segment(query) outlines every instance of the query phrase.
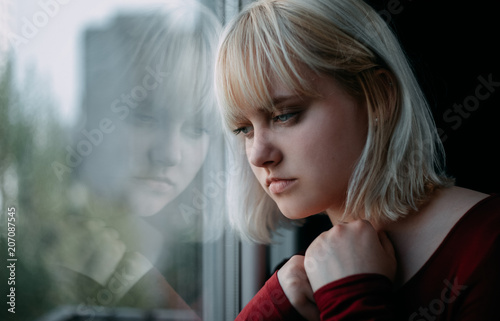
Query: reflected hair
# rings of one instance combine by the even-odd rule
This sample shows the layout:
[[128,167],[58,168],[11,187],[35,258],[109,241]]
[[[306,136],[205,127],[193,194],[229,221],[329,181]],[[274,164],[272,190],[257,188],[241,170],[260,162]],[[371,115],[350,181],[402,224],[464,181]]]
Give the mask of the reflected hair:
[[[217,46],[217,40],[220,35],[220,23],[217,18],[210,10],[196,0],[171,0],[157,7],[129,19],[135,19],[139,21],[131,21],[132,28],[127,33],[129,37],[134,37],[136,41],[130,42],[128,67],[131,73],[137,75],[138,80],[144,76],[146,66],[152,69],[159,67],[165,76],[161,81],[161,85],[163,92],[158,98],[161,105],[176,106],[181,109],[190,106],[193,112],[206,111],[216,106],[213,91],[213,73],[214,57]],[[209,112],[207,116],[213,117],[213,113]]]
[[[427,103],[399,42],[382,18],[367,4],[359,0],[260,0],[248,6],[226,26],[220,41],[215,70],[215,83],[219,108],[228,132],[236,128],[238,120],[251,109],[262,109],[272,112],[274,107],[269,89],[277,81],[298,94],[314,97],[318,94],[304,71],[308,70],[335,78],[346,92],[366,103],[368,118],[368,132],[365,146],[356,164],[347,189],[342,220],[349,218],[376,221],[394,221],[419,209],[436,189],[453,184],[453,180],[447,177],[444,171],[444,151]],[[228,134],[233,150],[231,157],[240,165],[242,174],[229,183],[231,224],[243,237],[259,242],[270,242],[273,230],[287,221],[253,175],[242,147],[244,141]]]

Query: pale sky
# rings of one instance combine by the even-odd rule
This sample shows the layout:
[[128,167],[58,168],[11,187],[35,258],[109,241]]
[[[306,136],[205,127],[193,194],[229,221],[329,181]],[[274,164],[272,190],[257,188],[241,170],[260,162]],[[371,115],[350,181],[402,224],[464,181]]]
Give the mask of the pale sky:
[[14,48],[18,81],[23,84],[24,70],[29,66],[34,67],[44,84],[51,88],[52,94],[60,110],[61,119],[68,124],[73,124],[80,106],[81,50],[81,39],[82,31],[89,26],[95,26],[104,24],[109,20],[115,17],[118,12],[123,11],[139,10],[150,4],[157,4],[175,0],[41,0],[17,0],[10,1],[11,31],[14,35],[19,36],[17,44]]

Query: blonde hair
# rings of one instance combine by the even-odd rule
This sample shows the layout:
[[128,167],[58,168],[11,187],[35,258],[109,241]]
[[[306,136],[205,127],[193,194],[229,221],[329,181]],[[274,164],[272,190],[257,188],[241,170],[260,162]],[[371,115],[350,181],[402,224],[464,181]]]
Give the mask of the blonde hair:
[[[336,79],[348,93],[366,101],[369,125],[366,143],[349,183],[345,204],[344,218],[365,219],[376,221],[398,219],[419,208],[435,189],[453,184],[444,174],[444,151],[425,99],[402,50],[396,38],[381,17],[363,1],[349,0],[262,0],[249,5],[226,28],[220,43],[216,65],[216,87],[219,104],[226,126],[231,128],[248,108],[273,109],[269,88],[273,82],[279,82],[298,93],[313,96],[317,94],[304,73],[304,67],[316,73],[328,75]],[[281,222],[286,221],[253,176],[242,150],[233,154],[243,167],[244,190],[236,180],[230,183],[232,206],[230,222],[244,236],[258,242],[269,242],[271,233]],[[235,145],[241,144],[237,139],[231,138]]]

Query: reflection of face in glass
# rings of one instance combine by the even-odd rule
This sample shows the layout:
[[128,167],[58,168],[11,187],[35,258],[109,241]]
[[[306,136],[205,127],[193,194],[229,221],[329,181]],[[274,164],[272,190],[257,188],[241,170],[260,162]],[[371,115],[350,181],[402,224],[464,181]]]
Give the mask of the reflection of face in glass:
[[184,111],[171,109],[157,110],[138,109],[131,113],[127,122],[123,127],[124,135],[129,135],[127,143],[122,146],[121,155],[116,155],[118,159],[128,159],[129,173],[124,182],[128,201],[133,211],[141,215],[150,215],[155,213],[181,193],[194,178],[202,166],[208,151],[209,135],[201,120],[199,115]]
[[199,100],[173,94],[175,90],[169,87],[159,86],[155,90],[148,93],[151,98],[141,102],[131,104],[132,108],[123,103],[116,106],[116,110],[127,111],[114,119],[115,130],[106,136],[103,144],[96,149],[94,157],[88,160],[86,175],[93,187],[103,196],[119,200],[136,215],[147,216],[155,214],[183,192],[200,171],[207,155],[211,138],[205,107],[197,107],[202,104]]
[[116,200],[127,207],[134,215],[147,216],[155,214],[185,191],[189,203],[190,184],[196,187],[201,181],[197,179],[207,156],[211,139],[208,128],[213,127],[215,110],[212,88],[212,65],[217,33],[217,23],[211,15],[201,15],[187,6],[173,6],[156,13],[119,18],[106,30],[95,30],[87,35],[87,79],[86,98],[88,127],[100,122],[102,118],[111,116],[115,129],[103,141],[86,161],[81,175],[97,194],[107,199]]

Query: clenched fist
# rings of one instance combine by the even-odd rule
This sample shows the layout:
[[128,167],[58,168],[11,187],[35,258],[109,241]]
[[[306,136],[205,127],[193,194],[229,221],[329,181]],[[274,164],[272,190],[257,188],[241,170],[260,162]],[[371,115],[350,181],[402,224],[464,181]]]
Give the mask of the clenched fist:
[[305,254],[304,267],[313,292],[327,284],[347,276],[364,273],[375,273],[384,275],[393,281],[396,271],[396,261],[393,247],[385,233],[381,232],[378,233],[368,221],[362,220],[358,220],[344,224],[339,224],[324,232],[315,239],[308,248]]

